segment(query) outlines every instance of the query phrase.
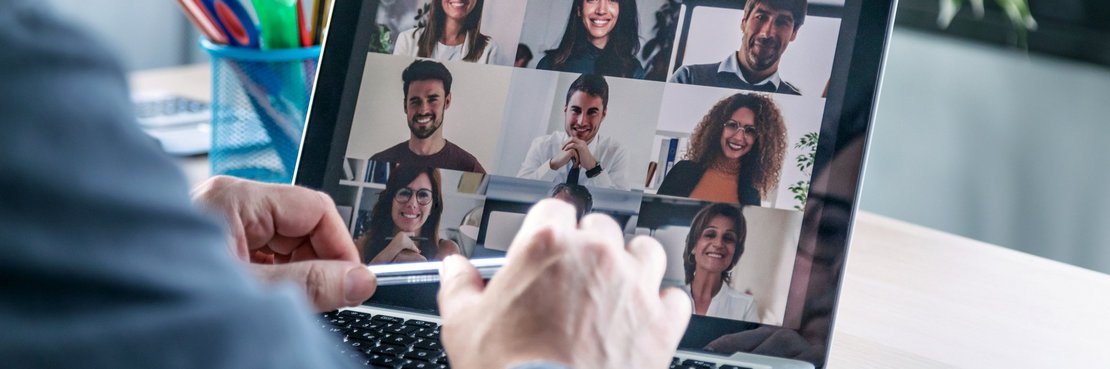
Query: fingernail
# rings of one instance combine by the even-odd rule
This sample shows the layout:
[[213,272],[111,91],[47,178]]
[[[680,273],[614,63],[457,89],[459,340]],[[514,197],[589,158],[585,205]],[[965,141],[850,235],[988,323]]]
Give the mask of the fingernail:
[[345,289],[345,299],[350,305],[360,304],[369,298],[370,291],[373,289],[370,272],[364,267],[361,266],[350,269],[346,274]]

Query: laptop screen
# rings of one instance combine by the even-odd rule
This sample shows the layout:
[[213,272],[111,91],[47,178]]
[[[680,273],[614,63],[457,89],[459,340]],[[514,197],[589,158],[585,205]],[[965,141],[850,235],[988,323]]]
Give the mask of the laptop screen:
[[[575,206],[579,213],[605,213],[617,220],[628,238],[647,234],[659,240],[668,256],[664,285],[681,287],[691,294],[696,314],[682,346],[729,350],[728,335],[760,328],[789,330],[816,347],[823,361],[857,185],[862,149],[848,156],[848,175],[833,178],[820,175],[854,138],[861,149],[874,86],[857,97],[869,103],[844,107],[848,82],[860,5],[837,0],[703,0],[398,0],[365,2],[351,14],[334,13],[331,33],[346,29],[354,35],[327,38],[355,42],[345,67],[321,71],[299,171],[314,157],[326,158],[325,173],[311,179],[298,172],[298,183],[318,187],[332,195],[367,263],[395,263],[437,260],[454,253],[474,258],[503,256],[530,205],[544,198],[559,198]],[[331,118],[329,145],[314,145],[311,141],[321,116]],[[850,135],[845,135],[844,110],[866,115]],[[836,232],[831,246],[822,247],[819,232]],[[335,47],[325,44],[323,67]],[[882,45],[869,64],[879,64]],[[833,181],[848,181],[832,192]],[[426,287],[400,286],[415,291]]]

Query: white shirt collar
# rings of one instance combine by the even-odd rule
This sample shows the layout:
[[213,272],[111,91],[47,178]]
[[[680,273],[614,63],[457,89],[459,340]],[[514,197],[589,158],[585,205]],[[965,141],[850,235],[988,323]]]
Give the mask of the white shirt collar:
[[737,52],[731,52],[727,58],[721,62],[717,73],[729,73],[734,74],[742,81],[751,85],[756,86],[762,85],[769,82],[774,86],[777,91],[781,83],[781,79],[777,71],[767,78],[757,82],[748,82],[741,71],[737,56]]

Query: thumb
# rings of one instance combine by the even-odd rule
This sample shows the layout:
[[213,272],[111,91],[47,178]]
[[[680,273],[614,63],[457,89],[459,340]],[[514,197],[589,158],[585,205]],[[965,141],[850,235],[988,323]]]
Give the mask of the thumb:
[[662,301],[664,309],[664,314],[669,315],[663,320],[669,323],[671,331],[666,333],[673,344],[677,346],[686,329],[692,314],[692,302],[689,296],[683,291],[677,288],[671,287],[665,289],[660,292],[660,297]]
[[443,316],[449,316],[454,309],[469,305],[469,301],[478,297],[484,288],[483,282],[480,274],[466,258],[458,255],[450,255],[443,260],[440,272],[440,289],[438,295],[438,303],[440,311]]
[[301,286],[306,295],[317,311],[330,311],[342,307],[358,305],[370,298],[376,288],[376,278],[363,264],[353,262],[330,260],[312,260],[283,264],[271,265],[251,264],[252,269],[261,279],[270,283],[291,282]]

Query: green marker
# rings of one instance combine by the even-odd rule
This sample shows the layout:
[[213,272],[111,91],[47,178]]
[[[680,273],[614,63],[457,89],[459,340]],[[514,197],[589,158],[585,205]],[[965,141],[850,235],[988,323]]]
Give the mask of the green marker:
[[300,38],[297,19],[297,0],[251,0],[260,24],[261,36],[261,44],[263,49],[275,49],[296,48],[300,47]]

